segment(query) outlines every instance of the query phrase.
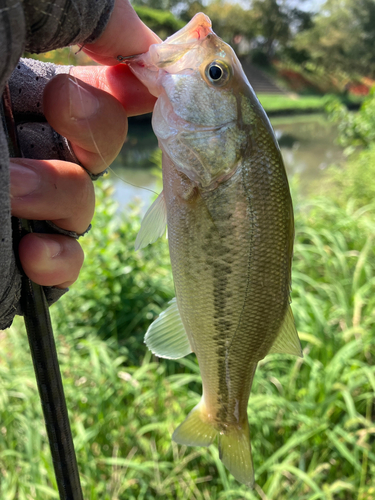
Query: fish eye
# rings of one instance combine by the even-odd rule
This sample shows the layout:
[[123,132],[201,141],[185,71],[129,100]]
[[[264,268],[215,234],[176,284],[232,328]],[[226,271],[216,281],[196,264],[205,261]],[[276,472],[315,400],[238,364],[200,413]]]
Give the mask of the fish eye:
[[230,76],[230,71],[228,66],[224,62],[215,60],[213,61],[206,67],[205,72],[207,78],[209,82],[217,86],[224,85],[228,80]]
[[223,71],[221,67],[217,65],[211,65],[208,72],[210,79],[214,81],[220,80],[223,74]]

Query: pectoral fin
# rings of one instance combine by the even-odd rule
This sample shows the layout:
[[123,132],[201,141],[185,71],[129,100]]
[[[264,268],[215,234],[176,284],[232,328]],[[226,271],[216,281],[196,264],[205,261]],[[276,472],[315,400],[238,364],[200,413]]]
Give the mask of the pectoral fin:
[[288,354],[297,355],[295,356],[303,357],[301,345],[295,325],[293,314],[289,304],[284,320],[278,335],[268,354],[273,354],[277,353]]
[[171,305],[151,324],[146,333],[145,338],[145,342],[150,351],[159,357],[171,359],[179,359],[191,353],[192,351],[177,305],[175,297],[170,303]]
[[140,230],[135,241],[135,250],[137,250],[145,247],[149,244],[153,243],[164,234],[166,228],[167,220],[166,204],[165,203],[164,192],[162,191],[158,197],[150,207],[146,213],[142,221]]

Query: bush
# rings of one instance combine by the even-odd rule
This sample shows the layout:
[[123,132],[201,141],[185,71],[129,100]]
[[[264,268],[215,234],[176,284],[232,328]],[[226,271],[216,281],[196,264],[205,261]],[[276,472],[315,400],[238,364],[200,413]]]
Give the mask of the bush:
[[364,100],[358,113],[349,112],[345,106],[341,102],[338,98],[332,96],[327,100],[326,109],[331,120],[337,123],[339,130],[339,136],[338,140],[341,145],[346,148],[346,154],[350,155],[359,147],[368,147],[375,142],[375,87]]

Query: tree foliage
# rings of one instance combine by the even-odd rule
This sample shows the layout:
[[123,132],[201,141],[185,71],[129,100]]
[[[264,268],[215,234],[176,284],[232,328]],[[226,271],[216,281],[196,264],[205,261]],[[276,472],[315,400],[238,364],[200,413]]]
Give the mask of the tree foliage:
[[327,0],[319,14],[315,16],[312,27],[298,34],[295,39],[294,45],[297,49],[307,51],[309,59],[317,65],[325,67],[330,72],[342,70],[352,74],[354,70],[361,74],[375,76],[375,2],[371,0]]
[[[339,102],[337,98],[331,98],[326,106],[331,120],[337,123],[339,133],[338,142],[345,148],[345,152],[348,157],[344,172],[342,168],[332,167],[332,175],[336,191],[336,197],[340,199],[343,195],[346,199],[352,199],[357,205],[360,200],[361,205],[372,204],[375,198],[375,89],[365,99],[360,109],[357,113],[351,113]],[[335,193],[331,191],[330,195]]]
[[135,7],[142,20],[158,33],[163,38],[173,33],[200,11],[206,12],[213,22],[213,28],[224,40],[233,45],[240,55],[261,55],[267,64],[276,56],[280,59],[303,65],[311,69],[322,68],[328,73],[341,73],[365,75],[375,77],[375,0],[327,0],[319,12],[307,11],[302,2],[297,5],[289,0],[249,0],[236,3],[228,0],[187,0],[183,2],[176,0],[134,0]]
[[213,24],[214,31],[220,34],[220,37],[237,48],[244,39],[251,40],[256,36],[256,20],[254,14],[251,10],[247,10],[238,4],[233,4],[225,2],[217,2],[210,3],[205,10],[206,14],[210,17]]
[[[167,10],[162,10],[153,8],[148,6],[140,5],[135,5],[134,7],[138,15],[145,24],[156,33],[157,33],[160,38],[164,39],[171,35],[180,29],[184,26],[184,22],[176,18],[172,13]],[[149,3],[152,5],[152,2]]]
[[274,53],[276,43],[283,45],[287,43],[290,37],[289,14],[288,10],[280,3],[276,0],[253,0],[252,7],[256,21],[256,27],[258,36],[262,39],[263,43],[261,44],[267,57],[270,58]]

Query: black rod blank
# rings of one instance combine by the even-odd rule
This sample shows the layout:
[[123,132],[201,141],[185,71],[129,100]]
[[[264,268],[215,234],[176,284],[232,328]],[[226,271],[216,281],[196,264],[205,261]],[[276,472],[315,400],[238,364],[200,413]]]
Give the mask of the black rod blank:
[[83,500],[83,496],[80,482],[78,469],[61,376],[49,312],[43,289],[24,276],[23,280],[21,301],[28,338],[43,411],[59,493],[61,500]]

